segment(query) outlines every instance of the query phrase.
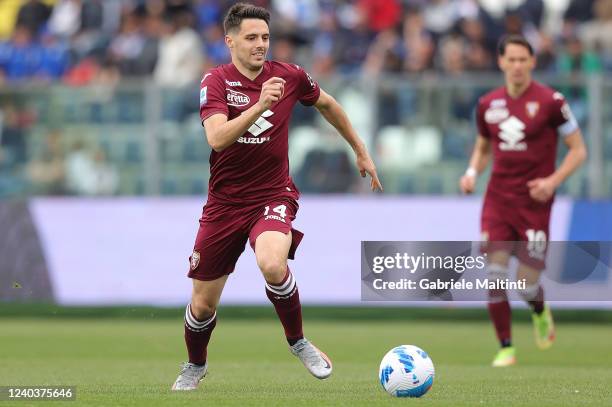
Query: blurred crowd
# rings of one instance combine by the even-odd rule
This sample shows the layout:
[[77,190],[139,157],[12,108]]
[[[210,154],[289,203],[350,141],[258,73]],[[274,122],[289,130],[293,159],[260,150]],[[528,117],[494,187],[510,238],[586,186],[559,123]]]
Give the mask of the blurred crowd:
[[[417,73],[435,71],[450,75],[494,69],[496,40],[504,33],[522,33],[532,42],[538,54],[538,70],[557,72],[592,72],[612,68],[612,0],[268,0],[253,0],[254,4],[266,7],[272,11],[272,58],[303,63],[316,75],[394,72]],[[159,85],[178,87],[197,81],[204,69],[229,61],[221,23],[224,13],[235,1],[217,0],[4,0],[0,2],[0,83],[43,81],[59,81],[76,86],[94,82],[113,83],[125,78],[153,78]]]

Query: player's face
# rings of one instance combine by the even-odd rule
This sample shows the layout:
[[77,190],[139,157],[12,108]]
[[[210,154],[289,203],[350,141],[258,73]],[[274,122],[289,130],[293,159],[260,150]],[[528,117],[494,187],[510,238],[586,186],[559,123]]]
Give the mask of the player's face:
[[226,38],[226,42],[229,47],[233,57],[242,65],[246,68],[253,71],[258,71],[264,64],[269,46],[269,28],[265,21],[260,19],[244,19],[241,23],[240,30],[229,34]]
[[531,78],[531,72],[535,66],[535,58],[531,55],[526,47],[516,44],[508,44],[506,47],[505,54],[499,57],[498,62],[501,70],[504,72],[507,82],[514,85],[519,85],[526,83]]

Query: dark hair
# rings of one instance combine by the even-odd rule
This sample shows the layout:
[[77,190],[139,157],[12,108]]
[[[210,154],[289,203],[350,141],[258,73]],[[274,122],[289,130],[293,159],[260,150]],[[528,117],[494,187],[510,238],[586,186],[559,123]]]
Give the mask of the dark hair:
[[270,17],[270,12],[264,8],[255,6],[247,3],[237,3],[230,8],[225,16],[223,24],[226,35],[231,31],[239,28],[243,19],[260,19],[265,21],[267,25],[269,25]]
[[498,55],[501,56],[505,55],[506,48],[508,44],[512,44],[519,45],[524,47],[528,50],[530,55],[533,56],[534,52],[533,48],[526,38],[521,35],[513,34],[503,36],[498,43]]

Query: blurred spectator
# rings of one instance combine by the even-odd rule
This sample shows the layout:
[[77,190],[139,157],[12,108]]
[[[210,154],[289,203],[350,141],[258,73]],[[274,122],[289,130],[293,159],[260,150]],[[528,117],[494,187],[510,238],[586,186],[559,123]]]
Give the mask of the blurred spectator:
[[121,27],[120,32],[112,41],[109,47],[108,58],[118,66],[120,71],[123,76],[145,76],[152,73],[157,59],[157,43],[156,39],[145,36],[143,21],[143,17],[135,12],[128,12],[124,15]]
[[221,6],[219,1],[211,0],[196,0],[194,7],[197,23],[197,27],[205,30],[211,27],[215,26],[219,27],[219,22],[223,19],[222,13]]
[[575,36],[571,36],[565,40],[564,46],[558,56],[558,72],[566,74],[583,74],[587,75],[599,72],[602,70],[602,61],[594,50],[585,48],[582,42]]
[[471,1],[432,0],[426,3],[422,11],[423,15],[425,28],[437,38],[442,36],[451,30],[454,26],[462,17],[467,15],[471,16],[478,11],[472,7]]
[[312,62],[312,71],[315,76],[319,77],[331,74],[334,70],[334,50],[335,36],[337,29],[336,15],[332,12],[323,12],[320,16],[319,27],[315,34],[312,46],[312,51],[313,55]]
[[38,78],[48,80],[58,80],[67,72],[70,62],[70,58],[68,45],[64,42],[60,41],[55,37],[45,33],[41,38],[40,43],[42,50],[41,62],[37,74]]
[[39,0],[26,0],[19,10],[17,18],[16,25],[22,26],[26,27],[29,31],[35,35],[38,34],[48,21],[51,14],[51,8]]
[[272,5],[275,11],[278,12],[280,19],[276,21],[274,27],[284,32],[309,30],[314,30],[317,26],[320,16],[320,9],[318,0],[294,0],[290,1],[282,0],[272,0]]
[[358,72],[366,58],[372,36],[368,28],[365,16],[361,14],[357,14],[353,16],[356,20],[347,20],[346,24],[355,24],[352,26],[344,26],[339,29],[336,34],[334,55],[339,73],[349,74]]
[[594,4],[594,20],[584,23],[581,28],[581,38],[586,48],[593,50],[598,49],[602,51],[606,59],[612,58],[612,0],[596,0]]
[[81,25],[81,14],[82,0],[59,0],[54,7],[49,22],[49,26],[48,28],[51,33],[61,38],[68,38],[77,33]]
[[0,71],[5,80],[9,82],[24,80],[36,76],[42,57],[42,49],[34,42],[32,33],[28,27],[19,25],[15,28],[11,40],[4,43],[0,43]]
[[64,44],[57,41],[53,36],[44,34],[40,42],[35,41],[31,31],[25,26],[17,26],[11,40],[0,44],[0,77],[9,82],[23,81],[28,79],[47,80],[59,80],[67,70],[69,63],[68,49]]
[[516,34],[524,36],[527,39],[534,49],[536,53],[539,52],[541,45],[541,35],[537,26],[530,21],[524,20],[519,11],[515,10],[507,13],[504,20],[505,32],[508,34]]
[[26,171],[33,192],[39,194],[58,195],[66,193],[64,183],[65,179],[64,160],[63,151],[61,143],[61,133],[58,131],[52,131],[47,135],[42,151],[36,153],[29,163]]
[[[571,36],[565,40],[564,46],[562,50],[559,54],[557,64],[558,68],[558,72],[564,74],[569,77],[578,76],[588,76],[602,71],[603,65],[600,57],[592,50],[585,49],[583,43],[575,36]],[[559,88],[571,105],[573,113],[579,122],[583,123],[588,114],[587,95],[586,89],[570,85]]]
[[281,37],[276,37],[272,43],[271,55],[273,59],[284,62],[291,63],[296,63],[295,52],[295,46],[292,40],[289,36],[279,36]]
[[381,72],[400,72],[403,64],[404,51],[402,42],[400,36],[396,33],[394,29],[387,29],[379,33],[369,47],[368,54],[364,63],[364,72],[370,75],[377,75]]
[[164,86],[181,88],[198,81],[202,74],[204,59],[202,54],[196,51],[202,49],[201,42],[199,36],[190,26],[190,16],[184,12],[176,12],[168,16],[163,29],[163,34],[159,44],[159,55],[156,67],[154,73],[154,78],[157,84]]
[[553,37],[547,34],[542,34],[540,43],[540,47],[537,53],[536,64],[537,64],[536,69],[543,72],[554,71],[556,68],[556,60],[557,56],[556,49],[556,45]]
[[401,20],[401,8],[400,3],[396,0],[388,0],[384,1],[374,0],[358,0],[357,4],[360,14],[361,12],[366,20],[368,29],[376,33],[381,31],[395,28]]
[[97,58],[103,58],[106,53],[106,48],[110,39],[103,31],[104,21],[105,18],[104,5],[101,0],[84,0],[80,9],[80,24],[77,33],[72,36],[70,42],[74,58],[79,61],[85,58],[93,56]]
[[26,142],[24,129],[24,125],[20,117],[20,113],[14,105],[9,103],[0,109],[0,146],[4,152],[4,161],[14,164],[23,164],[26,159]]
[[[224,64],[230,62],[231,58],[230,52],[225,43],[225,36],[222,28],[218,25],[209,25],[203,29],[203,37],[204,41],[203,52],[205,56],[206,66],[205,70],[221,64]],[[273,39],[273,45],[276,41],[276,38]]]
[[[542,0],[357,0],[339,2],[334,0],[255,0],[255,4],[270,8],[273,13],[271,57],[283,59],[293,58],[318,76],[332,73],[351,74],[361,72],[404,72],[421,73],[435,67],[440,69],[443,59],[458,53],[441,49],[450,35],[464,41],[461,60],[450,65],[462,64],[464,71],[477,72],[494,68],[497,40],[505,33],[519,33],[527,37],[537,51],[539,71],[553,71],[557,65],[557,43],[576,34],[588,51],[600,53],[604,68],[612,68],[612,0],[567,0],[564,4]],[[179,88],[198,79],[203,70],[230,61],[221,21],[225,11],[234,3],[228,0],[26,0],[19,10],[19,28],[11,40],[0,45],[0,78],[12,81],[34,77],[56,79],[67,71],[88,72],[82,68],[99,68],[100,64],[117,66],[123,77],[145,77],[152,75],[158,84]],[[12,30],[12,15],[7,2],[0,2],[0,30]],[[52,9],[44,4],[54,4]]]
[[118,173],[115,167],[107,162],[105,152],[101,149],[96,149],[93,154],[88,150],[83,142],[79,141],[74,144],[66,159],[65,167],[66,175],[66,184],[68,192],[79,195],[111,195],[117,193],[119,178]]
[[542,23],[544,15],[544,4],[543,0],[523,0],[525,1],[516,8],[516,12],[520,15],[522,20],[526,23],[533,25],[535,27],[540,27]]
[[593,7],[596,0],[571,0],[569,5],[564,14],[564,19],[569,22],[578,23],[583,23],[593,19]]
[[452,76],[456,76],[464,73],[466,68],[465,63],[465,42],[460,36],[454,35],[452,36],[448,36],[443,39],[440,44],[440,49],[438,59],[438,69],[444,73]]
[[422,13],[419,9],[414,8],[408,10],[404,18],[403,25],[403,38],[405,53],[404,66],[406,71],[415,73],[424,71],[432,66],[432,62],[435,50],[435,45],[431,34],[426,30]]
[[94,153],[93,158],[91,187],[87,192],[91,195],[113,195],[117,193],[119,184],[119,174],[115,166],[108,162],[105,151],[99,147]]

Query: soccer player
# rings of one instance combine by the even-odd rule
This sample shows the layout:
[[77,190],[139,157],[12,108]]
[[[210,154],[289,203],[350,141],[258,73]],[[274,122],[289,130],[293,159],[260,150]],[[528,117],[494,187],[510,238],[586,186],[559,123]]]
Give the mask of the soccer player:
[[[505,76],[505,84],[480,98],[476,113],[477,128],[479,132],[467,171],[460,179],[460,187],[463,193],[473,193],[477,177],[486,167],[491,157],[494,162],[484,201],[481,219],[482,240],[490,242],[486,245],[489,263],[489,279],[507,279],[510,255],[516,256],[519,262],[516,279],[525,279],[527,287],[519,292],[531,308],[537,347],[548,349],[554,341],[555,333],[551,312],[544,300],[544,292],[539,282],[540,274],[544,267],[544,260],[549,233],[550,214],[556,188],[583,163],[587,155],[580,129],[562,94],[533,80],[531,74],[535,66],[535,59],[532,47],[522,36],[510,35],[501,39],[498,48],[498,63]],[[488,310],[501,346],[492,363],[496,368],[516,364],[515,351],[511,341],[511,310],[505,290],[489,290]],[[558,134],[569,148],[559,168],[555,169]],[[524,242],[516,245],[502,242]]]
[[298,101],[307,106],[314,105],[327,121],[333,125],[354,150],[358,169],[363,177],[370,174],[372,190],[382,190],[375,166],[365,146],[356,133],[341,106],[329,95],[298,65],[265,60],[270,41],[269,26],[270,13],[266,10],[249,4],[239,3],[231,7],[224,20],[225,41],[230,50],[232,62],[212,69],[202,77],[200,97],[200,114],[208,141],[211,146],[209,190],[190,262],[189,276],[193,282],[192,299],[185,312],[184,336],[189,357],[172,388],[176,390],[194,390],[207,372],[207,347],[217,320],[216,311],[223,288],[248,240],[255,253],[257,264],[263,274],[267,296],[272,303],[283,327],[291,352],[298,357],[310,373],[321,380],[332,374],[332,362],[303,335],[301,306],[296,280],[287,266],[287,260],[292,259],[303,234],[291,227],[298,209],[299,192],[289,175],[288,148],[288,128],[292,109]]

